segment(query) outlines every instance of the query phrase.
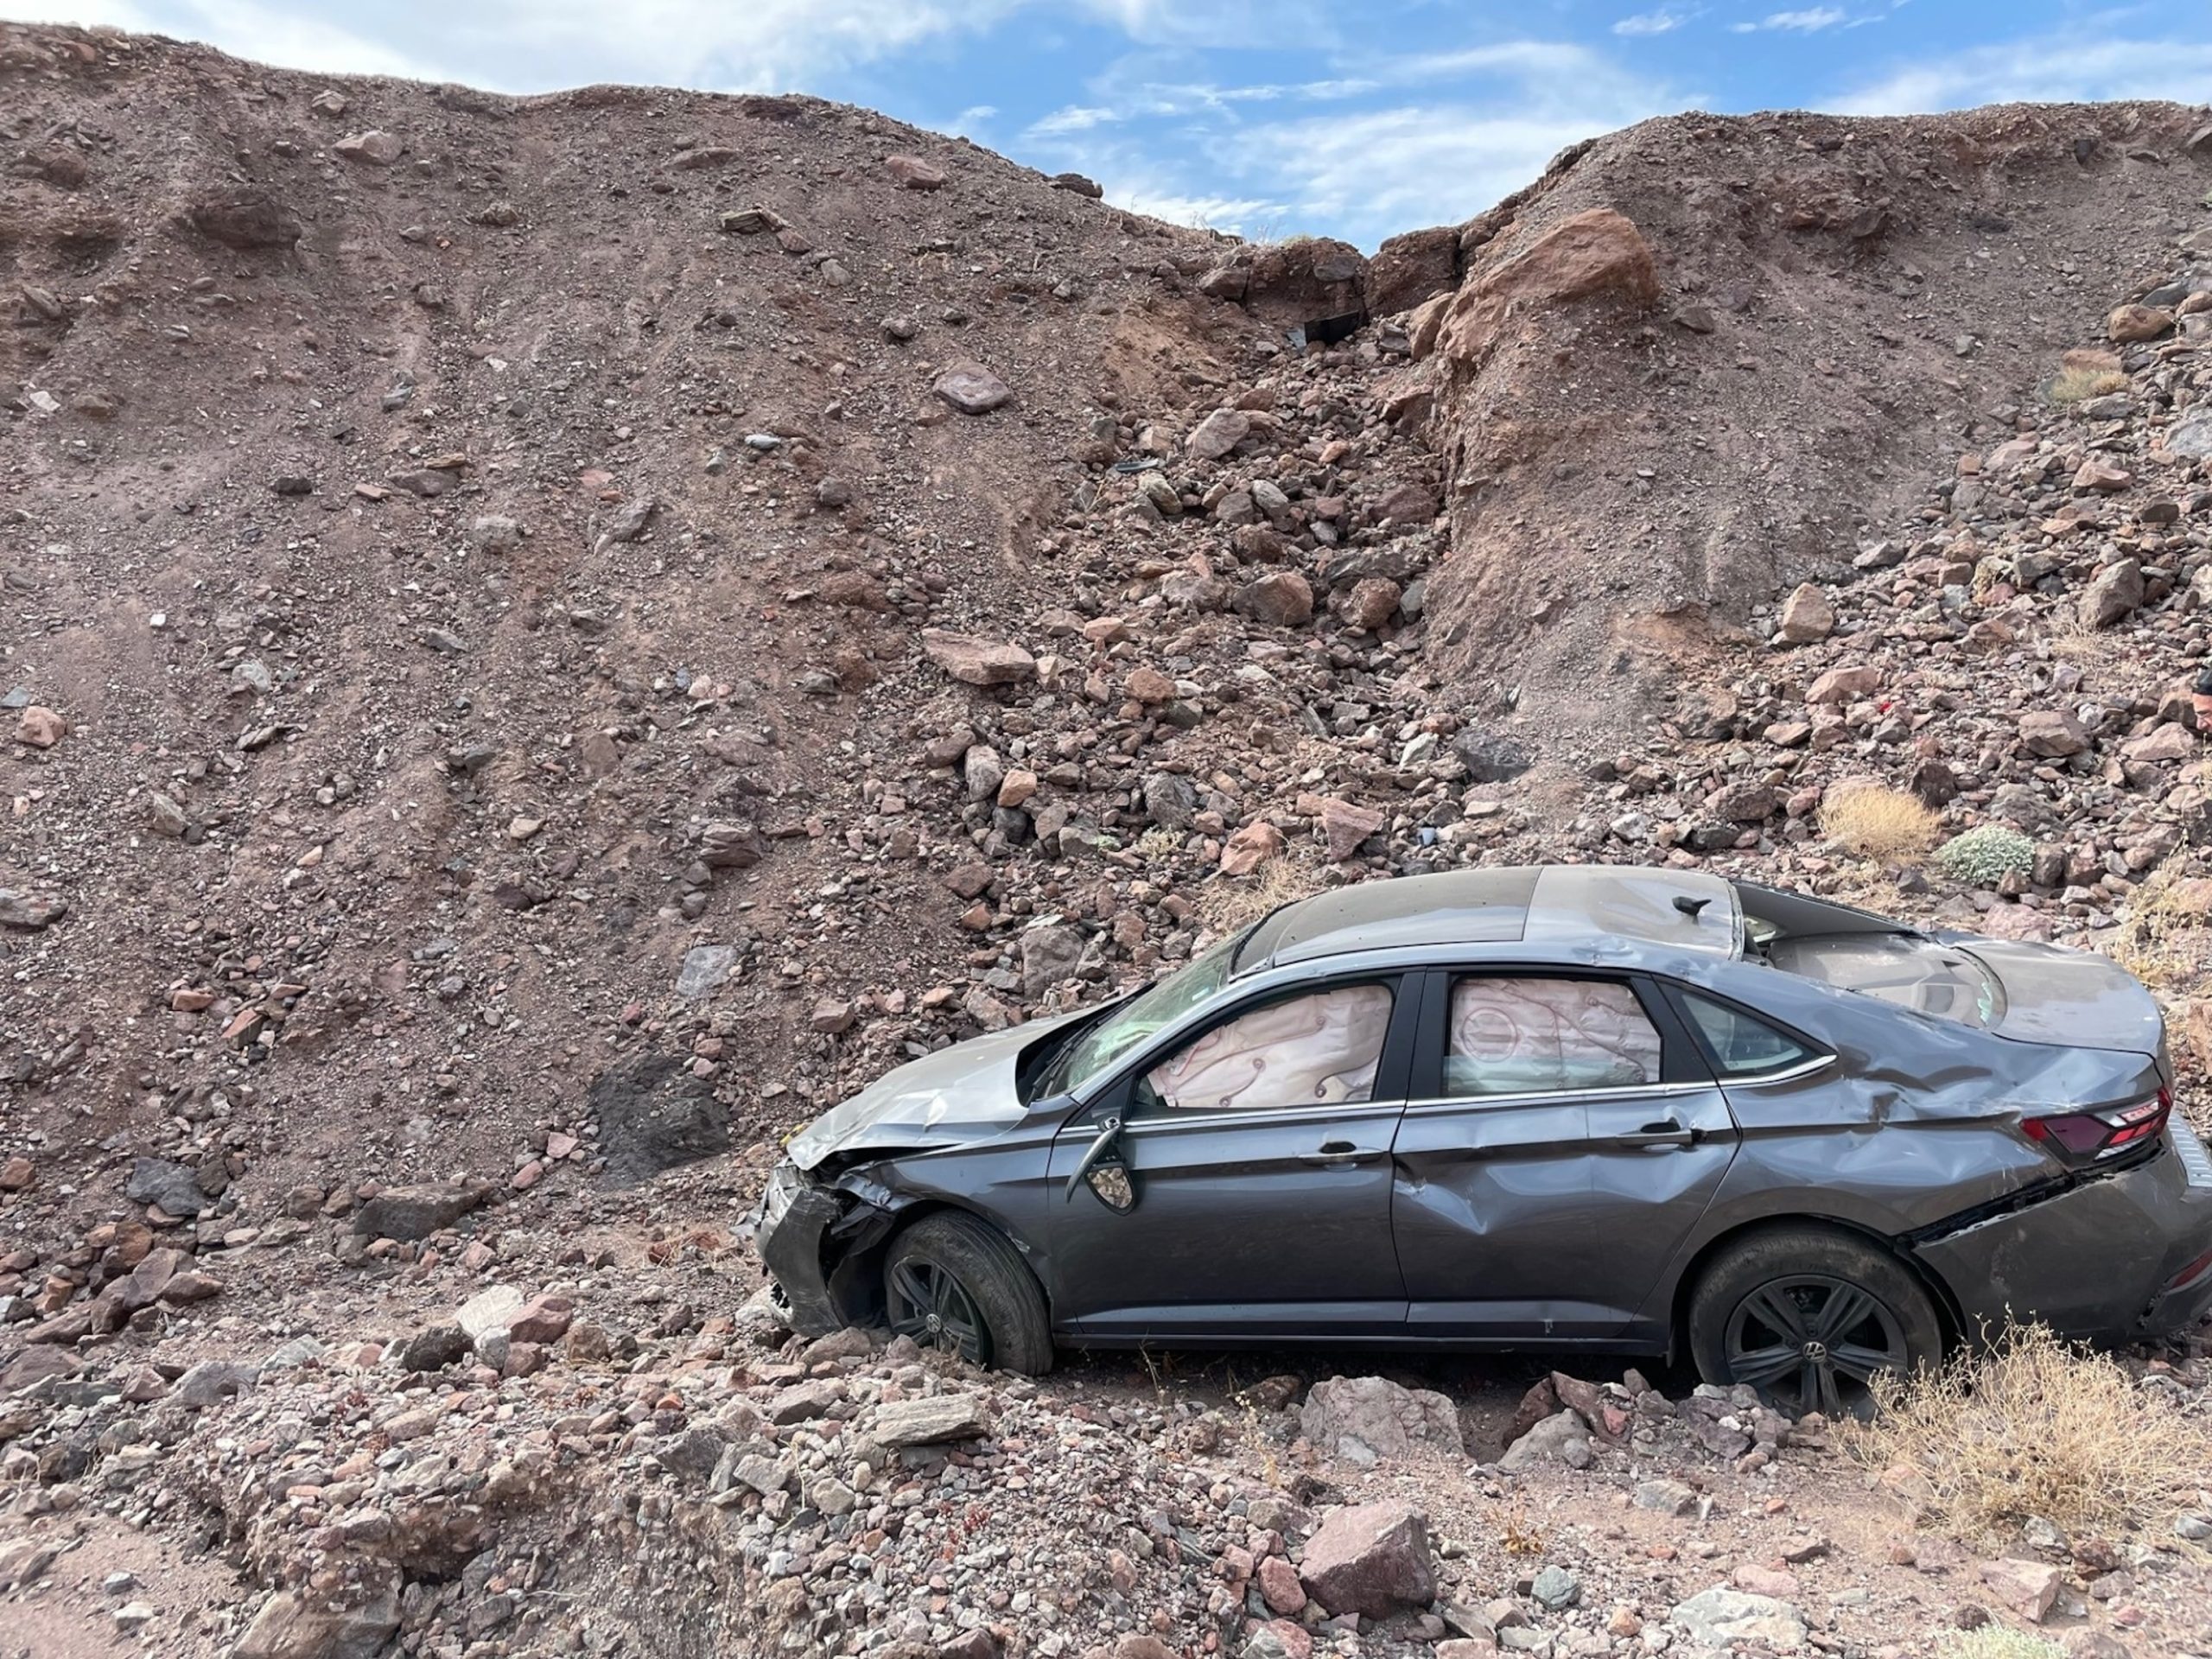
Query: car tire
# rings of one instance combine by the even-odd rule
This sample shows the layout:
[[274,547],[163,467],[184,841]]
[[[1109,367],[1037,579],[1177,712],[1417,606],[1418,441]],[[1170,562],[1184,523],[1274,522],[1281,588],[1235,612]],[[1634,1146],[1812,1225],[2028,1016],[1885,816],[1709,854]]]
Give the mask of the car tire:
[[1799,1414],[1809,1410],[1866,1415],[1873,1408],[1867,1382],[1882,1370],[1910,1373],[1941,1364],[1945,1347],[1942,1323],[1932,1296],[1909,1268],[1878,1246],[1842,1232],[1807,1226],[1761,1231],[1724,1247],[1700,1274],[1687,1308],[1687,1335],[1693,1360],[1702,1380],[1722,1387],[1747,1381],[1771,1402]]
[[970,1214],[945,1211],[925,1216],[894,1238],[885,1260],[886,1314],[893,1330],[923,1343],[956,1350],[982,1365],[1030,1375],[1048,1373],[1054,1359],[1048,1310],[1039,1281],[1002,1233]]

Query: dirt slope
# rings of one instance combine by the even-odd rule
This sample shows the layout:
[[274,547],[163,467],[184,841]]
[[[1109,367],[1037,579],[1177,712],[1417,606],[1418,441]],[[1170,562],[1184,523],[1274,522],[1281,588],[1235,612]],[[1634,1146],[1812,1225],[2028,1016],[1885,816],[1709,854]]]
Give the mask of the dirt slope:
[[1432,660],[1478,702],[1520,685],[1561,722],[1632,721],[1635,701],[1694,668],[1704,639],[1742,629],[1751,611],[1802,580],[1846,571],[1870,535],[1916,502],[1921,476],[1964,446],[2015,428],[2022,397],[2065,347],[2100,336],[2106,311],[2165,277],[2173,237],[2198,222],[2212,173],[2204,113],[2159,104],[2005,107],[1940,118],[1853,120],[1794,114],[1657,119],[1578,147],[1522,195],[1459,230],[1456,250],[1426,232],[1383,249],[1377,269],[1461,270],[1467,296],[1575,215],[1611,209],[1647,244],[1656,283],[1641,293],[1607,285],[1568,303],[1525,302],[1446,339],[1421,375],[1452,467],[1452,554],[1436,580]]

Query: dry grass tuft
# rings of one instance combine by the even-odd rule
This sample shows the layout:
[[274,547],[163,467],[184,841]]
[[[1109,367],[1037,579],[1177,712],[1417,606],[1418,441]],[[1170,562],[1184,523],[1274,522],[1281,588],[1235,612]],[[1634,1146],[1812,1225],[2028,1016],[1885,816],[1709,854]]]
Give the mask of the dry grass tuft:
[[2044,1637],[1993,1623],[1969,1631],[1950,1633],[1944,1637],[1938,1649],[1942,1659],[2066,1659],[2066,1649]]
[[2063,405],[2129,389],[2129,377],[2119,371],[2086,366],[2070,366],[2061,369],[2050,383],[2049,396],[2051,402]]
[[2135,1382],[2115,1359],[2065,1344],[2045,1326],[2011,1327],[1986,1351],[1961,1353],[1940,1370],[1877,1381],[1878,1414],[1870,1425],[1845,1424],[1845,1444],[1860,1461],[1883,1472],[1884,1482],[1917,1500],[1920,1524],[1963,1540],[1991,1543],[2011,1535],[2030,1516],[2040,1516],[2064,1530],[2138,1527],[2170,1503],[2186,1502],[2212,1454],[2212,1421]]
[[1941,827],[1941,816],[1909,792],[1869,780],[1846,780],[1829,788],[1821,806],[1821,827],[1829,841],[1859,856],[1889,863],[1909,863],[1925,853],[1935,841]]
[[1218,877],[1207,887],[1200,900],[1199,913],[1207,928],[1216,935],[1224,935],[1242,928],[1272,910],[1318,892],[1320,884],[1313,871],[1280,854],[1268,860],[1249,878]]
[[2092,627],[2069,609],[2055,620],[2044,638],[2050,654],[2085,667],[2107,664],[2120,653],[2122,635]]

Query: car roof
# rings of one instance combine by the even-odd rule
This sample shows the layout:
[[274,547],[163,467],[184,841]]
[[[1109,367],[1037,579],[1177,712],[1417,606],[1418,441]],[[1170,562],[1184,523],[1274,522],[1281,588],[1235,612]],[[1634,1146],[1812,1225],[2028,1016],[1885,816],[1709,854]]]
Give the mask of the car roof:
[[1576,940],[1609,939],[1732,957],[1740,951],[1743,924],[1735,890],[1724,878],[1702,871],[1633,866],[1555,865],[1477,868],[1353,884],[1285,906],[1261,920],[1236,954],[1237,975],[1346,953],[1461,944],[1559,946]]

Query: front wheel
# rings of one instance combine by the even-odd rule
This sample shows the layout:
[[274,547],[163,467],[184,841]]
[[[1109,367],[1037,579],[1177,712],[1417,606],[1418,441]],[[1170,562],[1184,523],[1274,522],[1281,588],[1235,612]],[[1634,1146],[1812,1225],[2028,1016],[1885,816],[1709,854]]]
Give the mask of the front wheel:
[[885,1262],[886,1312],[891,1331],[927,1346],[957,1353],[973,1363],[1038,1376],[1052,1370],[1053,1354],[1046,1304],[1034,1276],[1003,1235],[972,1215],[941,1211],[917,1222],[893,1240]]
[[1909,1374],[1942,1363],[1943,1334],[1936,1308],[1927,1291],[1902,1263],[1871,1243],[1824,1230],[1808,1228],[1766,1231],[1729,1246],[1707,1266],[1693,1294],[1687,1316],[1689,1344],[1700,1376],[1714,1385],[1750,1384],[1771,1403],[1792,1414],[1867,1415],[1872,1408],[1872,1382],[1883,1373]]

